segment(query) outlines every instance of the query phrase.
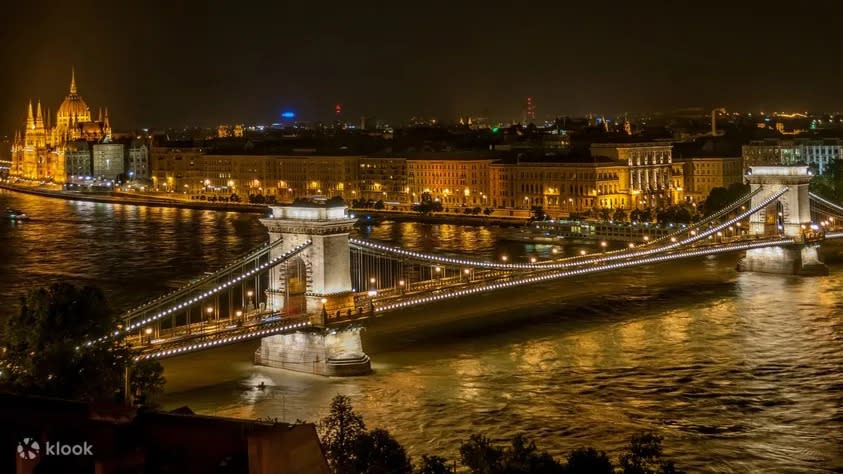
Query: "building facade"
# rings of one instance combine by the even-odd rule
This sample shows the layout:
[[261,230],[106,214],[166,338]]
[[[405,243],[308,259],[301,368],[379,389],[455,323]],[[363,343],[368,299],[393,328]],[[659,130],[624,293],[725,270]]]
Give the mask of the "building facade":
[[124,179],[125,175],[124,145],[119,143],[104,143],[93,145],[92,161],[93,167],[93,174],[94,179],[113,181]]
[[462,157],[456,156],[440,159],[435,154],[429,157],[415,157],[407,159],[407,186],[410,199],[414,202],[419,201],[424,193],[428,193],[435,200],[439,200],[446,208],[450,206],[469,206],[474,207],[487,205],[489,201],[489,167],[497,159],[491,158]]
[[676,163],[681,163],[684,172],[685,194],[690,202],[701,202],[705,200],[712,190],[717,187],[726,188],[733,184],[743,182],[744,176],[743,158],[739,157],[694,157],[692,158],[684,158]]
[[628,187],[632,196],[632,207],[659,207],[671,204],[674,198],[675,191],[672,187],[672,144],[657,142],[640,142],[638,143],[596,143],[591,145],[591,152],[593,156],[602,156],[611,158],[627,165],[629,173]]
[[28,106],[24,134],[16,132],[12,150],[12,160],[11,175],[26,179],[52,181],[59,183],[65,182],[77,163],[67,164],[66,153],[69,144],[79,140],[92,142],[107,141],[111,139],[111,129],[107,108],[104,117],[101,109],[97,121],[92,120],[90,109],[85,101],[78,93],[75,78],[75,72],[72,71],[69,92],[57,111],[55,126],[51,125],[49,109],[44,115],[40,101],[37,102],[36,112],[34,115],[31,100]]
[[826,174],[834,162],[843,158],[843,140],[835,139],[816,140],[812,139],[793,139],[789,140],[773,139],[766,139],[751,142],[741,148],[745,167],[776,164],[790,165],[806,164],[813,167],[821,175]]
[[138,181],[145,182],[151,179],[149,164],[149,156],[147,144],[140,140],[133,140],[128,146],[126,163],[127,179],[131,181]]

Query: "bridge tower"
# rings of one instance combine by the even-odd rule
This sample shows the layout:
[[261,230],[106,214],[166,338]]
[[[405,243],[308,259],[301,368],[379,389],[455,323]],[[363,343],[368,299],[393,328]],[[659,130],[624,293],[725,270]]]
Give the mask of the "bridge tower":
[[819,240],[811,239],[812,227],[809,197],[809,184],[812,178],[812,174],[808,166],[755,166],[747,170],[746,178],[753,192],[759,188],[763,188],[762,192],[752,196],[751,207],[755,207],[772,195],[786,188],[786,192],[766,207],[750,216],[750,234],[768,237],[776,235],[795,239],[795,244],[747,250],[746,256],[738,263],[738,271],[745,271],[807,275],[828,275],[828,269],[818,256]]
[[268,230],[271,244],[279,239],[283,242],[272,250],[269,258],[274,258],[310,241],[309,245],[288,261],[269,270],[269,286],[266,292],[268,310],[291,314],[307,314],[311,319],[313,329],[293,334],[276,335],[264,338],[256,354],[256,363],[269,366],[323,375],[358,375],[370,372],[370,360],[363,351],[359,328],[331,329],[325,328],[329,316],[341,315],[354,305],[350,258],[349,233],[357,220],[346,216],[346,207],[343,202],[315,201],[282,206],[271,206],[272,216],[260,220]]

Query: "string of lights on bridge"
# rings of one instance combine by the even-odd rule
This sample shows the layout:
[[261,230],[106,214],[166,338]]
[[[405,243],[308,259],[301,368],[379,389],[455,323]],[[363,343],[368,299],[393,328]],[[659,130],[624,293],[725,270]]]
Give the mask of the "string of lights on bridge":
[[486,284],[442,294],[413,298],[399,302],[374,307],[376,313],[421,304],[449,299],[483,292],[573,276],[631,267],[641,265],[685,258],[690,258],[727,252],[782,245],[795,242],[793,238],[778,238],[778,239],[759,242],[728,244],[724,246],[701,249],[689,250],[681,252],[599,266],[552,273],[504,282]]
[[685,246],[714,235],[764,208],[786,192],[789,188],[784,188],[767,197],[758,205],[741,213],[737,217],[698,233],[692,230],[690,237],[680,240],[673,238],[671,244],[664,246],[612,255],[588,254],[583,254],[582,257],[593,257],[585,260],[549,263],[551,262],[511,263],[506,263],[469,259],[463,259],[412,251],[401,248],[364,240],[354,239],[349,239],[350,243],[357,246],[370,248],[407,257],[439,263],[445,263],[464,266],[508,270],[562,269],[602,262],[633,258],[663,253],[679,247]]
[[[261,265],[227,281],[220,284],[214,288],[203,293],[182,303],[176,304],[136,323],[127,325],[124,329],[126,333],[152,322],[162,318],[180,309],[186,308],[192,304],[199,302],[259,272],[276,265],[294,256],[312,243],[310,239],[301,244]],[[84,344],[89,347],[94,343],[104,341],[109,336],[105,336],[94,340],[88,341]],[[121,333],[118,329],[111,334],[116,337]]]
[[243,262],[259,258],[266,254],[283,242],[280,239],[273,242],[264,244],[258,248],[250,252],[245,256],[236,260],[235,262],[213,273],[188,284],[183,287],[149,301],[134,309],[127,311],[122,317],[122,319],[129,319],[139,313],[142,313],[150,307],[163,304],[170,300],[178,298],[179,296],[189,292],[197,287],[210,281],[222,274],[229,272],[242,265]]
[[280,327],[271,328],[218,339],[184,346],[172,349],[167,349],[145,354],[136,358],[135,360],[160,358],[178,355],[198,350],[201,350],[226,344],[239,342],[244,340],[300,329],[311,325],[310,320],[301,322]]

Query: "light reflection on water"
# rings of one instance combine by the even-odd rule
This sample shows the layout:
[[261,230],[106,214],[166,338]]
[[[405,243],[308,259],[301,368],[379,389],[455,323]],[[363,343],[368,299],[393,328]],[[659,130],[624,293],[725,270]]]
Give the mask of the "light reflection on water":
[[[499,439],[524,431],[556,455],[585,444],[616,452],[636,429],[654,429],[665,436],[665,447],[684,469],[695,472],[824,472],[843,469],[843,346],[840,293],[843,288],[843,267],[834,264],[830,278],[807,278],[735,273],[733,256],[630,270],[614,276],[550,283],[450,305],[447,319],[442,309],[375,322],[365,334],[364,346],[372,357],[376,374],[365,378],[329,379],[251,366],[254,342],[172,360],[166,363],[171,392],[165,402],[171,407],[186,404],[199,412],[248,418],[319,419],[336,393],[350,394],[369,425],[388,428],[414,454],[437,453],[455,457],[458,444],[477,430]],[[26,286],[64,280],[104,286],[117,307],[139,302],[166,290],[169,285],[217,267],[266,240],[264,230],[252,215],[58,201],[0,192],[0,205],[23,208],[34,217],[27,223],[0,222],[0,276],[4,285],[0,300],[9,309]],[[462,252],[490,258],[549,255],[550,247],[497,242],[497,229],[387,223],[366,232],[373,238],[425,251]],[[565,247],[566,254],[576,254],[582,245]]]

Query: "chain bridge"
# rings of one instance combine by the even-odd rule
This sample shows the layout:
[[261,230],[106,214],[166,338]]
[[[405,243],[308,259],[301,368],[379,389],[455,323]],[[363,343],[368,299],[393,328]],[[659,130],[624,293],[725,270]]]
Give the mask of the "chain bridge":
[[355,223],[344,204],[312,203],[271,207],[272,215],[261,220],[269,232],[269,242],[219,270],[196,279],[185,286],[124,312],[121,325],[108,337],[123,337],[138,350],[138,358],[165,358],[253,339],[260,339],[254,363],[325,375],[354,375],[367,373],[371,367],[359,334],[368,319],[375,317],[398,317],[408,308],[552,280],[575,279],[589,274],[619,272],[632,267],[733,252],[745,252],[737,270],[819,276],[829,272],[817,253],[824,240],[843,238],[843,207],[809,192],[810,170],[805,166],[767,166],[750,168],[745,179],[752,186],[749,193],[708,217],[655,240],[618,250],[524,262],[492,261],[463,256],[418,252],[374,241],[355,239],[349,236]]

